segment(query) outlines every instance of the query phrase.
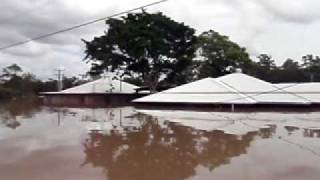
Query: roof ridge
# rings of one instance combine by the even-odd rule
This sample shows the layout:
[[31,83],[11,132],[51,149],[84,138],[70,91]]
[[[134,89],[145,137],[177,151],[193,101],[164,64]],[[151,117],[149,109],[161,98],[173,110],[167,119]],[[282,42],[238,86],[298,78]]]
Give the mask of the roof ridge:
[[293,87],[298,85],[298,83],[294,83],[294,84],[283,87],[277,87],[276,85],[272,84],[271,85],[277,90],[287,93],[299,98],[304,100],[308,102],[308,103],[312,103],[312,102],[311,100],[304,97],[300,95],[299,95],[296,93],[288,91],[285,90],[288,88]]
[[227,89],[233,92],[234,92],[245,99],[249,102],[254,103],[258,102],[257,101],[241,92],[232,86],[226,83],[221,80],[217,79],[215,79],[215,83],[216,82]]

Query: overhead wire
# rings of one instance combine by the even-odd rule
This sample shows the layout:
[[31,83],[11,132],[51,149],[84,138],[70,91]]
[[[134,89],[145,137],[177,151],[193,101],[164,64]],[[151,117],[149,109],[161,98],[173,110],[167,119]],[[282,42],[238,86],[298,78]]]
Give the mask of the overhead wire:
[[[314,155],[318,157],[320,157],[320,153],[311,148],[308,147],[300,144],[298,143],[296,143],[287,139],[285,139],[281,136],[271,136],[272,138],[277,139],[284,142],[295,146],[299,148],[304,151],[307,151]],[[244,125],[245,125],[249,127],[255,128],[259,128],[258,127],[250,125],[249,124],[242,121],[239,121]],[[260,127],[259,129],[261,129]]]
[[[253,98],[261,95],[273,93],[278,92],[284,91],[281,93],[286,93],[294,95],[305,100],[310,102],[311,101],[307,99],[297,94],[297,93],[285,91],[285,90],[299,85],[299,83],[298,83],[283,87],[277,87],[274,85],[271,86],[275,88],[275,89],[269,91],[257,92],[251,92],[254,94],[250,95],[247,95],[247,93],[238,91],[234,87],[233,89],[237,91],[235,92],[227,93],[230,94],[240,94],[245,95],[242,97],[232,98],[225,100],[213,102],[216,104],[223,103],[227,102],[231,104],[233,104],[229,102],[236,101],[251,98]],[[163,92],[163,94],[226,94],[224,93],[219,93],[221,92],[216,93],[204,92],[206,93],[200,92],[196,93],[192,92],[193,93],[168,92]]]
[[[231,99],[218,102],[216,103],[230,102],[234,101],[241,100],[249,98],[253,98],[261,95],[268,94],[272,93],[279,92],[283,91],[287,93],[295,95],[300,98],[305,99],[307,101],[311,101],[307,99],[303,97],[302,97],[299,95],[297,93],[284,91],[285,89],[291,88],[296,86],[300,84],[297,83],[295,84],[293,84],[289,86],[279,88],[273,85],[271,86],[274,87],[275,87],[275,89],[270,91],[265,91],[256,93],[252,95],[247,96],[249,95],[244,94],[245,96],[246,97],[242,97]],[[241,93],[240,91],[239,93]]]
[[152,3],[141,6],[128,10],[117,13],[109,16],[103,17],[96,19],[80,24],[69,27],[56,31],[38,36],[34,37],[30,39],[25,40],[16,42],[11,44],[0,47],[0,51],[2,51],[11,48],[26,44],[30,42],[46,38],[62,33],[76,29],[89,25],[102,21],[112,18],[135,11],[143,9],[163,3],[170,0],[160,0],[162,1],[157,1]]

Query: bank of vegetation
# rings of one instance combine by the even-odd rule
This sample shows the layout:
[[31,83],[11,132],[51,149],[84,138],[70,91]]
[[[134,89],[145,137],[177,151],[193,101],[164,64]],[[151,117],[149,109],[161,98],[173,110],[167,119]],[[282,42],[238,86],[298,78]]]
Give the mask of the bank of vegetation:
[[[29,72],[24,72],[20,66],[16,64],[12,64],[2,69],[0,73],[0,99],[3,100],[7,99],[28,98],[33,98],[37,96],[41,92],[48,92],[57,91],[57,81],[52,79],[46,80],[41,80],[33,74]],[[64,88],[68,88],[82,83],[81,80],[75,77],[68,78],[64,76],[63,80]]]

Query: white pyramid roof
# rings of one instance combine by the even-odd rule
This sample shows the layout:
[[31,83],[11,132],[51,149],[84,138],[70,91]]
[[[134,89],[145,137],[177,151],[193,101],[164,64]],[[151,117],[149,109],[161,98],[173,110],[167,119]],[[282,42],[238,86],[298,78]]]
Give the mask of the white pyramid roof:
[[320,83],[283,83],[279,84],[273,84],[277,87],[281,88],[286,91],[300,93],[320,93]]
[[313,103],[320,103],[320,83],[283,83],[281,84],[273,84],[277,87],[280,88],[285,91],[295,94],[306,99],[307,99]]
[[284,91],[280,88],[277,87],[270,83],[253,77],[242,73],[235,73],[226,75],[216,79],[217,81],[221,82],[227,86],[255,101],[258,103],[271,103],[292,104],[290,103],[305,104],[310,103],[308,100],[293,93],[288,92]]
[[289,92],[284,91],[270,83],[264,81],[241,73],[235,73],[216,78],[207,78],[187,84],[145,97],[137,99],[133,102],[156,103],[182,103],[205,104],[270,104],[274,103],[277,104],[308,104],[311,102],[304,98]]
[[234,103],[235,104],[239,103],[242,104],[249,104],[253,102],[233,91],[226,87],[222,84],[218,82],[213,78],[207,78],[187,84],[158,93],[135,100],[134,102],[148,102],[171,103],[190,103],[199,104],[203,103],[210,104],[225,103],[230,104]]
[[285,90],[289,87],[294,86],[298,83],[281,83],[277,84],[272,84],[275,86],[281,89]]
[[61,94],[77,94],[106,93],[135,93],[135,89],[139,87],[125,82],[110,78],[100,78],[100,79],[90,82],[74,87],[58,92],[56,93]]
[[253,77],[242,73],[232,73],[234,74],[230,74],[216,78],[216,80],[225,84],[229,87],[235,89],[239,92],[250,92],[248,93],[255,92],[270,92],[276,90],[276,89],[272,84],[267,82]]

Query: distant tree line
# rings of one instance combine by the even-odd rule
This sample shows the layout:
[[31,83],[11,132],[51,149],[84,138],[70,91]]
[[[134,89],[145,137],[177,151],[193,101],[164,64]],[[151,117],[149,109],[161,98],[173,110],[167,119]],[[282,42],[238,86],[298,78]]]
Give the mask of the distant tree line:
[[[11,65],[6,67],[1,70],[0,75],[0,99],[24,98],[28,98],[36,96],[40,92],[50,92],[57,91],[57,80],[50,79],[43,81],[39,79],[33,74],[28,72],[24,72],[21,67],[16,64]],[[63,80],[64,88],[69,88],[82,83],[82,82],[79,78],[75,77],[67,78],[69,77],[64,77]]]
[[245,48],[232,41],[226,36],[220,34],[213,30],[206,31],[197,36],[194,29],[182,23],[177,22],[164,15],[160,12],[151,14],[143,10],[142,12],[129,14],[123,17],[106,20],[107,28],[103,36],[94,37],[91,41],[83,40],[86,46],[85,54],[85,58],[91,65],[90,74],[97,75],[107,71],[115,72],[122,76],[126,77],[127,80],[136,84],[150,87],[150,91],[155,91],[158,86],[175,86],[206,77],[217,77],[241,70],[243,72],[256,77],[273,83],[286,82],[299,82],[320,81],[320,60],[319,56],[308,55],[304,56],[298,61],[291,59],[287,59],[281,66],[277,66],[274,59],[269,54],[262,54],[257,57],[258,61],[254,61]]
[[254,68],[253,75],[264,80],[275,83],[288,82],[320,82],[320,57],[309,54],[304,56],[298,61],[291,59],[290,58],[284,61],[284,63],[280,66],[275,66],[275,60],[269,55],[265,54],[261,54],[258,58],[259,61],[256,63],[254,63]]

